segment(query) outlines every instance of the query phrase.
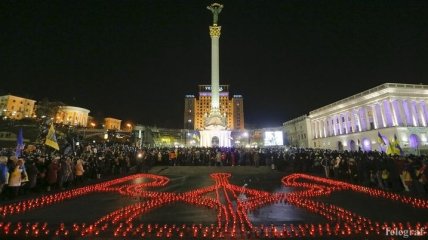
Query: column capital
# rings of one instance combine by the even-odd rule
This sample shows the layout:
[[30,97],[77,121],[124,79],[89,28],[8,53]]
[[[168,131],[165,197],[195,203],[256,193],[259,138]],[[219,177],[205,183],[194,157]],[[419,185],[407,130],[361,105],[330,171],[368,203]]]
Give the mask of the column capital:
[[209,26],[210,32],[210,36],[213,37],[220,37],[221,33],[221,26],[213,25],[215,26]]

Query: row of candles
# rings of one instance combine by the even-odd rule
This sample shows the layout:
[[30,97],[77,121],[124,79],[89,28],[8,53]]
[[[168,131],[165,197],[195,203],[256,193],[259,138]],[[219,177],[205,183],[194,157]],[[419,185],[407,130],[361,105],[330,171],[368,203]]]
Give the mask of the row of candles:
[[[384,223],[375,222],[370,219],[334,205],[312,200],[317,196],[328,195],[335,191],[348,190],[357,191],[375,197],[382,197],[407,204],[413,207],[426,208],[426,200],[407,197],[396,194],[391,194],[380,190],[367,188],[338,181],[301,174],[293,174],[283,178],[282,182],[285,186],[296,187],[301,190],[289,193],[270,193],[265,191],[250,189],[234,185],[229,182],[230,173],[215,173],[210,176],[216,181],[214,185],[200,188],[182,193],[149,191],[148,188],[158,188],[168,185],[169,179],[165,177],[151,174],[138,174],[77,189],[11,204],[0,207],[0,212],[4,216],[13,215],[37,208],[49,206],[71,198],[79,197],[94,192],[117,192],[122,195],[132,197],[140,197],[142,201],[119,209],[100,218],[91,225],[74,223],[70,228],[64,222],[50,230],[47,224],[0,222],[0,235],[7,235],[11,234],[37,237],[49,235],[64,236],[85,236],[112,235],[116,237],[137,236],[145,237],[147,236],[163,238],[185,238],[192,237],[199,238],[246,237],[250,238],[269,237],[279,238],[294,237],[362,235],[379,235],[384,234],[386,228],[394,229],[415,229],[428,228],[428,223],[404,223],[400,222]],[[192,205],[200,206],[217,212],[216,225],[205,226],[201,224],[185,225],[170,225],[148,224],[138,223],[137,217],[164,206],[176,202],[182,202]],[[330,223],[320,224],[306,224],[275,226],[254,226],[248,216],[248,212],[276,202],[280,202],[294,205],[320,215],[327,219]],[[128,183],[142,178],[150,181],[141,183]],[[239,200],[239,194],[246,194],[246,201]],[[208,193],[215,193],[215,198],[207,196]]]
[[254,226],[252,230],[234,231],[232,227],[226,231],[219,228],[213,224],[209,225],[197,224],[186,225],[164,224],[146,224],[142,223],[134,225],[130,225],[124,222],[119,222],[115,228],[107,231],[95,228],[86,224],[79,224],[75,223],[67,227],[65,223],[50,226],[46,222],[42,224],[38,222],[34,223],[27,222],[23,223],[0,222],[0,236],[15,236],[38,237],[44,239],[48,236],[92,237],[99,236],[104,231],[111,234],[115,237],[127,237],[134,236],[141,237],[178,238],[213,238],[246,237],[250,239],[257,239],[261,237],[286,238],[295,237],[304,238],[338,236],[371,236],[375,235],[384,236],[387,228],[390,231],[419,230],[422,235],[428,236],[422,229],[428,229],[428,223],[423,224],[419,223],[414,224],[408,223],[385,223],[364,228],[354,229],[346,223],[292,224],[284,224],[279,226],[271,225],[264,225]]

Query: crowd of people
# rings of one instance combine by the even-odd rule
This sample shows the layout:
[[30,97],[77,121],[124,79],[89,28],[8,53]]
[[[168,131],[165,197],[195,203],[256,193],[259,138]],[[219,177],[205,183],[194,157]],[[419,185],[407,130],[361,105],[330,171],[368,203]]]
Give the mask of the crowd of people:
[[101,144],[92,144],[77,148],[72,154],[61,154],[57,152],[53,152],[44,146],[39,146],[29,151],[24,151],[20,156],[16,156],[14,149],[2,149],[0,152],[0,199],[13,199],[19,195],[27,194],[31,192],[36,193],[47,192],[65,189],[82,185],[87,179],[99,179],[128,174],[135,163],[136,148],[123,144],[113,144],[109,145]]
[[257,148],[208,148],[202,147],[180,148],[145,148],[139,149],[126,144],[90,144],[79,146],[70,153],[64,154],[49,151],[45,146],[39,146],[29,151],[24,151],[21,156],[17,157],[13,149],[1,149],[0,154],[0,199],[10,199],[33,192],[37,193],[61,190],[82,185],[89,179],[103,179],[111,177],[116,177],[137,172],[148,172],[150,168],[157,165],[166,166],[211,166],[215,167],[228,166],[244,166],[265,167],[289,173],[295,172],[315,174],[366,186],[381,188],[389,191],[404,192],[420,196],[428,196],[428,159],[426,155],[390,156],[384,153],[375,151],[368,152],[358,151],[353,152],[313,149],[275,147]]

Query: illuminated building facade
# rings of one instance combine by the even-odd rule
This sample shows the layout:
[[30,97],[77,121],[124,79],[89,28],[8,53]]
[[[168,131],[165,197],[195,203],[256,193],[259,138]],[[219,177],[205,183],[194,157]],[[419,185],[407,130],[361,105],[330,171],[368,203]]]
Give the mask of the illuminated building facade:
[[88,115],[90,111],[90,110],[83,108],[72,106],[60,106],[56,115],[55,119],[55,123],[59,123],[67,125],[82,126],[87,126],[88,122]]
[[11,119],[18,120],[25,118],[34,117],[35,115],[35,105],[36,101],[34,100],[24,98],[16,96],[10,95],[6,95],[4,96],[0,96],[0,116],[3,118],[7,119],[7,118]]
[[[199,85],[199,97],[197,98],[193,95],[186,95],[185,98],[184,121],[184,128],[187,129],[199,130],[205,127],[204,123],[205,115],[210,113],[211,109],[211,85]],[[219,105],[221,114],[225,114],[226,116],[227,128],[233,130],[244,130],[244,104],[242,95],[234,95],[230,99],[229,92],[229,85],[219,85]]]
[[297,147],[306,148],[310,147],[309,142],[312,138],[311,133],[311,131],[307,131],[311,128],[311,123],[310,118],[306,115],[304,115],[286,122],[283,125],[285,136],[284,136],[286,144],[293,147]]
[[121,124],[122,120],[117,119],[108,117],[110,118],[104,118],[104,129],[111,130],[120,130],[121,128]]
[[396,137],[401,146],[406,152],[415,153],[428,150],[428,129],[427,125],[428,115],[428,85],[423,85],[391,83],[386,83],[312,111],[309,113],[310,125],[305,131],[309,132],[308,146],[316,148],[322,148],[340,150],[356,150],[360,149],[364,151],[374,150],[385,151],[386,146],[377,142],[379,133],[387,144]]

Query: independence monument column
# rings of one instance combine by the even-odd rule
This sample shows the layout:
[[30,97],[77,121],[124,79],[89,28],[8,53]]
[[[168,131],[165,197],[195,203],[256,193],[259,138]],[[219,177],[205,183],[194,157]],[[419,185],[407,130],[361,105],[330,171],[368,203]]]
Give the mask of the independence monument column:
[[211,106],[211,113],[219,114],[220,109],[219,100],[219,40],[221,32],[221,26],[217,25],[218,20],[218,16],[222,9],[223,5],[215,3],[207,7],[213,14],[213,25],[209,27],[211,39],[211,99],[212,97]]
[[205,113],[204,124],[204,129],[200,131],[201,138],[200,142],[200,146],[205,147],[211,147],[215,146],[220,147],[231,147],[230,139],[231,131],[227,129],[227,122],[226,113],[222,114],[220,110],[219,77],[219,40],[222,27],[217,25],[218,20],[218,16],[224,6],[215,2],[206,8],[211,11],[213,15],[213,22],[212,26],[209,26],[211,41],[211,109],[209,114]]

